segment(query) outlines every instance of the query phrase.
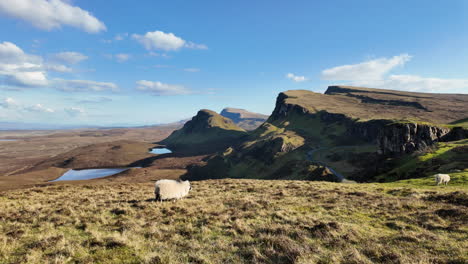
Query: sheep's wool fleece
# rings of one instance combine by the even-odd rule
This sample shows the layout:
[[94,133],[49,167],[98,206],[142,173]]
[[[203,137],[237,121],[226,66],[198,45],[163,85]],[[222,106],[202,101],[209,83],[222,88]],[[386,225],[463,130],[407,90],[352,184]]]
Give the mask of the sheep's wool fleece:
[[157,199],[165,200],[174,199],[179,199],[185,196],[189,193],[190,189],[190,185],[189,181],[164,180],[158,180],[155,184],[155,194]]
[[444,183],[448,183],[450,180],[450,176],[447,174],[437,174],[436,173],[435,178],[437,184]]

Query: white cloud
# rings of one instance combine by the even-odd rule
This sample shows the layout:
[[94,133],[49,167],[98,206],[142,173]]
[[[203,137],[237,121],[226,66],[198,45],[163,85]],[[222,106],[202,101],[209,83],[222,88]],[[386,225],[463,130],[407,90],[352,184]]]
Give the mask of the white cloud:
[[419,92],[428,92],[451,93],[468,93],[468,79],[445,79],[437,78],[425,77],[414,75],[391,75],[386,78],[382,80],[378,80],[364,81],[354,82],[353,85],[360,86],[398,90],[410,91]]
[[191,94],[191,91],[183,86],[179,85],[167,84],[159,82],[154,82],[145,80],[141,80],[136,82],[137,84],[137,90],[138,90],[150,93],[153,95],[160,96],[181,95]]
[[411,59],[411,56],[407,54],[402,54],[391,58],[381,58],[352,65],[345,65],[336,67],[322,71],[322,78],[327,80],[340,81],[345,81],[345,84],[356,86],[363,86],[367,87],[420,92],[434,92],[457,93],[467,93],[468,89],[468,79],[446,79],[431,77],[425,77],[417,75],[389,75],[390,72],[397,67],[403,65]]
[[119,54],[114,55],[114,56],[118,62],[124,62],[131,58],[131,56],[132,55],[128,54],[121,53]]
[[201,70],[197,68],[186,68],[182,70],[185,70],[183,71],[190,72],[198,72]]
[[345,80],[359,81],[368,80],[381,80],[385,74],[398,66],[402,66],[411,59],[411,56],[407,54],[401,54],[390,58],[382,58],[371,60],[356,64],[340,66],[328,69],[322,71],[322,78],[326,80],[334,80],[332,81]]
[[6,77],[5,81],[8,85],[21,86],[44,86],[48,84],[48,82],[45,73],[40,71],[28,72],[24,71],[26,72],[19,72],[13,73],[7,76]]
[[8,97],[1,101],[0,102],[0,107],[7,109],[18,111],[24,111],[38,113],[53,113],[56,111],[52,109],[47,107],[46,107],[41,104],[37,104],[33,105],[25,106],[21,104],[12,98]]
[[6,98],[1,101],[0,102],[0,107],[7,109],[9,109],[14,108],[18,106],[18,104],[13,98],[9,97],[7,98]]
[[46,107],[41,104],[35,104],[35,105],[24,107],[24,110],[31,112],[51,113],[53,113],[56,111],[54,110]]
[[207,49],[208,47],[203,44],[197,44],[192,42],[188,42],[185,40],[177,36],[172,33],[167,33],[160,31],[154,31],[152,32],[148,32],[144,35],[133,34],[132,37],[139,42],[148,50],[156,50],[173,51],[178,50],[182,48],[197,49]]
[[186,48],[193,49],[206,50],[209,48],[204,44],[198,44],[191,42],[187,42],[185,45]]
[[106,26],[87,11],[75,6],[71,5],[68,0],[0,0],[0,12],[12,17],[27,21],[37,28],[48,30],[60,28],[64,25],[70,26],[81,29],[89,33],[97,33],[106,30]]
[[76,64],[84,60],[88,59],[88,56],[85,55],[78,52],[74,52],[68,51],[67,52],[63,52],[57,53],[53,55],[53,59],[59,61],[63,63],[74,64]]
[[119,87],[115,84],[110,82],[100,82],[85,80],[69,80],[57,79],[59,80],[54,80],[54,84],[55,88],[64,91],[74,92],[93,91],[99,92],[100,91],[117,91]]
[[33,55],[27,54],[20,48],[11,42],[2,42],[0,45],[0,76],[3,76],[5,84],[16,86],[43,86],[47,84],[47,80],[45,71],[41,57]]
[[286,73],[286,78],[293,80],[295,82],[302,82],[308,80],[305,76],[298,76],[292,73],[288,73],[287,75]]
[[49,71],[51,71],[63,73],[68,73],[73,71],[72,69],[64,65],[52,64],[47,64],[49,65],[45,65],[45,69]]
[[82,109],[77,107],[72,107],[68,108],[65,108],[64,111],[69,115],[74,117],[80,115],[84,114],[86,112]]
[[[4,42],[0,44],[0,76],[4,85],[10,88],[10,86],[19,88],[26,87],[41,87],[45,86],[65,91],[115,91],[119,89],[116,84],[108,82],[100,82],[85,80],[69,80],[59,79],[47,80],[47,71],[63,72],[70,72],[73,70],[66,66],[58,64],[50,64],[44,63],[41,57],[34,55],[27,54],[20,48],[14,44],[9,42]],[[65,52],[61,58],[71,63],[75,63],[83,59],[82,54],[71,52]]]

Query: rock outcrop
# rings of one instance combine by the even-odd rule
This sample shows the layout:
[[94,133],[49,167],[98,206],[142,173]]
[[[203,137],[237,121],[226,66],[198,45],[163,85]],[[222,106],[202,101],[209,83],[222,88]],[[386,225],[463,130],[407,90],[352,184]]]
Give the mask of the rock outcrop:
[[383,126],[378,139],[379,149],[381,154],[404,154],[411,153],[415,151],[422,150],[440,140],[451,131],[449,128],[433,126],[424,124],[410,123],[395,123]]
[[[453,129],[452,133],[447,123],[465,119],[468,108],[468,96],[462,95],[416,93],[356,87],[331,86],[325,94],[302,90],[288,91],[279,93],[274,110],[265,123],[228,149],[225,153],[208,158],[205,165],[190,169],[188,174],[192,179],[221,178],[225,177],[236,178],[299,179],[310,179],[334,180],[327,171],[320,171],[318,165],[332,168],[338,173],[346,177],[358,173],[370,165],[372,161],[386,160],[387,156],[397,156],[424,149],[439,141],[466,138],[466,130]],[[313,161],[306,160],[307,152],[316,151],[317,156]],[[234,120],[238,120],[239,115],[227,115]],[[367,180],[362,177],[358,180]]]

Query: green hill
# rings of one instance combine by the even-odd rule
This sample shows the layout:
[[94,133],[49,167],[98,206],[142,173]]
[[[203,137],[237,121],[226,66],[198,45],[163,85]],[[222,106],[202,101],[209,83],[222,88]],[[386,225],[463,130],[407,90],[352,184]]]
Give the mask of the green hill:
[[[388,90],[353,87],[331,86],[325,94],[302,90],[279,93],[274,111],[264,124],[252,132],[239,143],[233,145],[223,153],[209,159],[204,166],[193,166],[186,177],[190,179],[227,178],[298,179],[337,181],[344,177],[361,181],[375,180],[376,173],[392,179],[387,172],[399,166],[397,162],[385,163],[388,167],[378,168],[382,161],[390,157],[408,155],[415,152],[422,153],[439,141],[458,140],[465,138],[466,132],[462,127],[455,133],[450,133],[455,129],[448,123],[463,119],[468,111],[468,95],[432,94],[403,92]],[[424,173],[431,173],[438,170],[428,170]],[[422,177],[412,173],[410,177]],[[468,166],[466,162],[462,161],[464,167]],[[448,172],[441,168],[438,172]]]
[[231,120],[220,115],[213,111],[204,109],[199,111],[197,114],[180,129],[175,131],[167,138],[160,142],[160,143],[165,145],[174,150],[190,152],[211,152],[223,149],[236,142],[247,134],[244,129],[240,128]]

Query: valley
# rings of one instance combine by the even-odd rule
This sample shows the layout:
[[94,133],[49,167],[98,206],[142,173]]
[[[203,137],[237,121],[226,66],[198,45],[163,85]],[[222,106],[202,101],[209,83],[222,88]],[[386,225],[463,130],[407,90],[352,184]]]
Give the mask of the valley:
[[[468,96],[430,95],[354,87],[333,86],[324,94],[302,91],[289,91],[279,94],[274,111],[265,121],[245,110],[228,108],[218,113],[204,108],[185,124],[137,128],[94,129],[47,131],[1,131],[0,138],[9,140],[0,142],[0,241],[6,242],[0,248],[0,258],[6,263],[60,263],[72,259],[77,262],[151,263],[411,263],[416,257],[423,263],[466,263],[468,187],[468,139],[464,118],[468,105]],[[188,197],[175,202],[154,202],[154,182],[160,179],[189,179],[193,188]],[[434,173],[448,173],[452,179],[447,186],[435,186]],[[445,110],[439,105],[444,99],[448,106]],[[376,104],[383,110],[374,113]]]

